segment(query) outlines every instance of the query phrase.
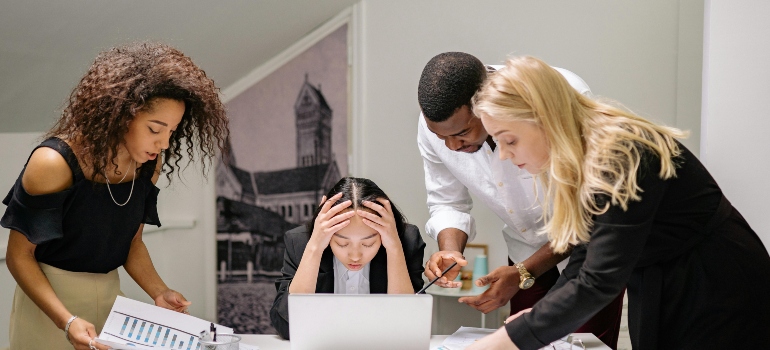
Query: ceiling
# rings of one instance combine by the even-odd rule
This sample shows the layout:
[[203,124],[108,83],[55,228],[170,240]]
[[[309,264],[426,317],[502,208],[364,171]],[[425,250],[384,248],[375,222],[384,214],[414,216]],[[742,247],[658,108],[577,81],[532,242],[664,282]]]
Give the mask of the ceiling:
[[178,48],[188,55],[212,77],[220,88],[226,88],[297,41],[317,27],[359,0],[259,0],[245,1],[170,0],[160,1],[136,0],[65,0],[0,0],[0,132],[40,132],[49,129],[60,114],[64,101],[100,51],[122,43],[139,40],[162,41]]

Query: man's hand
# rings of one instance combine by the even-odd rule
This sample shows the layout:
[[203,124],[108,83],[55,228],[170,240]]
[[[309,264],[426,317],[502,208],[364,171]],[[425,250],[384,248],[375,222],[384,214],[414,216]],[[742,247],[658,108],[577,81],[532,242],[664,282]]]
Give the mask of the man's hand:
[[489,285],[489,288],[480,295],[471,297],[462,297],[457,301],[467,304],[485,314],[498,308],[506,304],[519,290],[519,273],[517,268],[510,266],[503,266],[494,270],[487,275],[481,277],[475,281],[476,286],[482,287]]
[[430,282],[437,277],[440,276],[443,271],[455,262],[457,262],[457,265],[443,275],[435,284],[436,285],[446,288],[457,288],[461,286],[462,282],[455,282],[454,280],[458,275],[461,268],[467,265],[467,262],[460,252],[456,251],[440,251],[433,254],[427,262],[424,274]]

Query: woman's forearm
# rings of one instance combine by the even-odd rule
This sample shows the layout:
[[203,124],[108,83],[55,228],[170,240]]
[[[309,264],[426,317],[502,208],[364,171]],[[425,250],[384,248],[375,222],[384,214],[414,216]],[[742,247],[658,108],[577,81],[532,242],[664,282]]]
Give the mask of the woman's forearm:
[[49,281],[41,269],[34,255],[35,245],[31,243],[20,233],[11,229],[8,244],[6,258],[6,265],[19,286],[24,292],[54,323],[60,329],[64,329],[67,322],[72,315],[66,308],[55,293]]
[[154,300],[168,288],[159,275],[153,264],[147,248],[142,239],[142,235],[143,225],[141,225],[139,230],[133,240],[129,252],[128,257],[124,266],[125,270],[140,287]]
[[386,249],[387,256],[388,286],[387,290],[388,294],[414,294],[415,292],[411,282],[406,263],[406,261],[403,249],[400,244],[398,246],[391,249]]
[[317,249],[308,244],[303,254],[296,272],[289,286],[289,293],[303,293],[308,294],[315,293],[321,257],[323,253],[323,249]]

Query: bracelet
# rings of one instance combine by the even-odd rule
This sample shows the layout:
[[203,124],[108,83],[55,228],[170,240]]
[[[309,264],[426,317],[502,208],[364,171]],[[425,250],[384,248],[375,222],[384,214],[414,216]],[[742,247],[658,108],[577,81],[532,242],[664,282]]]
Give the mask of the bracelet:
[[68,332],[69,329],[71,324],[78,316],[74,315],[72,316],[71,316],[67,322],[65,327],[64,330],[67,341],[71,343],[70,338]]

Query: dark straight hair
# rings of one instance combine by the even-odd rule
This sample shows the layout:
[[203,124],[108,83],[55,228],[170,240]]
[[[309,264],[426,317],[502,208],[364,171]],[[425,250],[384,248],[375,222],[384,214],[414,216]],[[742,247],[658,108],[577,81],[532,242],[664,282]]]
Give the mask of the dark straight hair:
[[[384,192],[381,188],[376,185],[373,181],[364,178],[348,177],[344,177],[338,183],[334,185],[326,195],[327,200],[340,192],[344,195],[336,202],[332,206],[350,199],[352,203],[349,208],[353,210],[363,209],[368,210],[362,203],[364,201],[369,201],[379,206],[378,198],[387,199],[390,203],[396,223],[397,232],[400,237],[404,236],[407,221],[395,204]],[[308,231],[312,234],[315,221],[321,209],[321,204],[315,210],[312,218],[306,225]]]

